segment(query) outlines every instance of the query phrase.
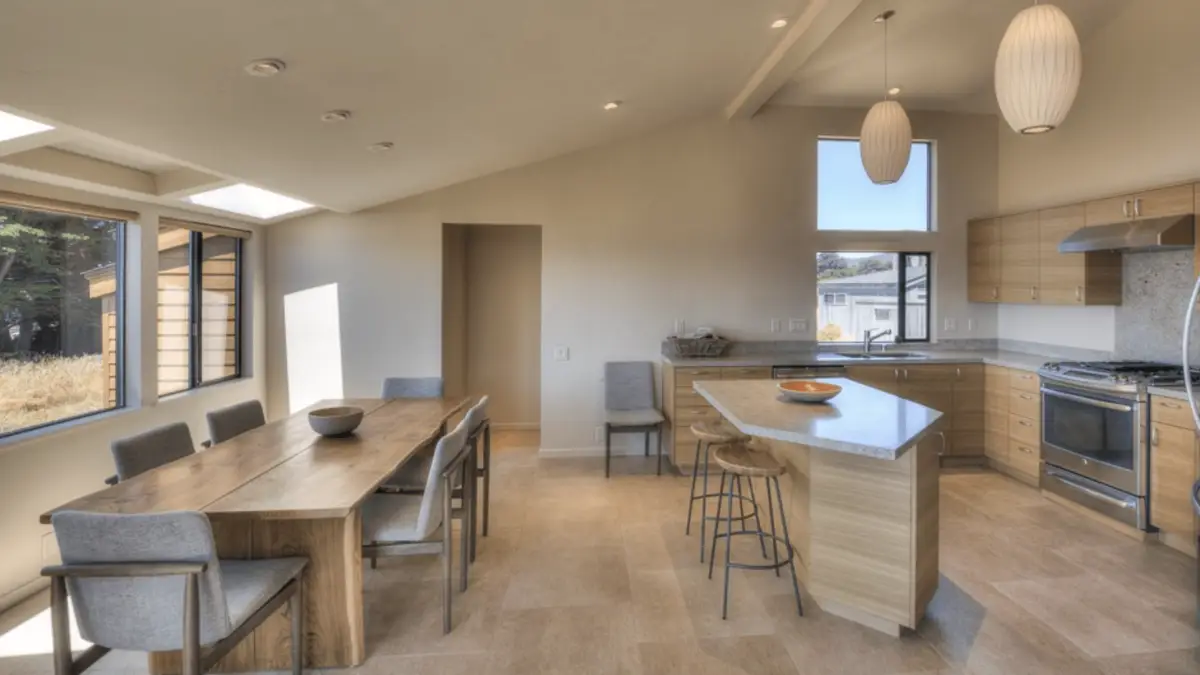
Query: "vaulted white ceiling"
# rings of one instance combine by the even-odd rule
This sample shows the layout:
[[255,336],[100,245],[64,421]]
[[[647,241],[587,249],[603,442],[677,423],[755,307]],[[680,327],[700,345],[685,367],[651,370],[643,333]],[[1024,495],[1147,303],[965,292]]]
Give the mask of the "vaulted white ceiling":
[[[784,32],[769,26],[776,18],[798,16],[808,0],[605,0],[599,3],[562,0],[119,0],[9,0],[3,4],[4,39],[0,41],[0,103],[333,209],[351,211],[639,132],[680,118],[715,112],[730,101]],[[285,73],[267,80],[243,74],[243,64],[262,57],[279,57],[289,64]],[[323,111],[342,108],[355,112],[350,122],[326,125],[317,119]],[[391,152],[372,154],[365,147],[384,140],[396,144]],[[617,111],[605,112],[602,104],[615,99],[625,101]]]
[[[793,75],[771,100],[776,104],[868,107],[883,96],[883,28],[872,20],[888,8],[897,11],[888,26],[889,79],[893,85],[903,88],[899,98],[908,108],[976,112],[996,112],[993,79],[996,51],[1009,23],[1019,11],[1032,5],[1032,0],[865,0]],[[1133,0],[1053,0],[1070,18],[1083,42]]]

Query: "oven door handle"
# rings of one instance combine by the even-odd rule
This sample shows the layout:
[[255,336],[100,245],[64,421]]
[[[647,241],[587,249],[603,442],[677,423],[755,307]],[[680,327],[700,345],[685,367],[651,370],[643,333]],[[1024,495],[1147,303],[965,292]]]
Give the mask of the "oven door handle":
[[1112,504],[1121,508],[1135,508],[1135,504],[1128,501],[1122,500],[1094,489],[1072,479],[1067,475],[1052,468],[1046,468],[1045,474],[1079,491],[1099,500]]
[[1042,394],[1106,409],[1122,412],[1132,412],[1132,406],[1089,398],[1042,387],[1040,390]]

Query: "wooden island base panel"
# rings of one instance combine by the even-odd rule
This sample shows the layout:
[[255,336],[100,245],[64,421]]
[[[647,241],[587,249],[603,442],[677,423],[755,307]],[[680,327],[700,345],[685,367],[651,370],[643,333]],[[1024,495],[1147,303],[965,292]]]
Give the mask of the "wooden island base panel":
[[[351,438],[325,439],[310,431],[306,410],[59,508],[110,513],[150,513],[177,510],[203,511],[211,521],[220,558],[251,559],[304,555],[311,560],[303,576],[307,668],[342,668],[360,665],[366,658],[361,557],[361,503],[417,450],[434,439],[444,423],[467,406],[468,398],[384,401],[372,399],[322,402],[316,406],[355,405],[367,410],[363,422]],[[286,604],[217,664],[215,672],[289,671],[291,667],[290,607]],[[158,652],[149,656],[149,671],[155,675],[171,675],[182,672],[179,652]],[[50,513],[41,519],[49,524]]]
[[802,559],[798,572],[809,593],[823,610],[893,636],[917,627],[938,585],[939,452],[942,442],[935,429],[941,413],[872,387],[845,379],[826,379],[843,387],[843,392],[826,404],[798,404],[779,400],[772,381],[696,382],[695,389],[735,426],[767,448],[787,469],[781,485],[793,542]]

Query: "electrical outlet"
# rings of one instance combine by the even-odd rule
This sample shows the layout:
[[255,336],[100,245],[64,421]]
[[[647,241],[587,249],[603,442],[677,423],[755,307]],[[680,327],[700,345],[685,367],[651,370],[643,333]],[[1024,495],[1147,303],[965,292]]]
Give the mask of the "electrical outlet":
[[771,332],[776,333],[781,332],[782,328],[782,320],[778,318],[771,318],[770,328]]
[[789,331],[793,333],[801,333],[807,330],[807,319],[791,319],[789,323]]
[[684,319],[674,319],[674,335],[678,337],[683,336],[686,328],[686,323]]
[[555,361],[562,362],[570,361],[570,349],[566,346],[556,346],[553,351],[553,357]]
[[949,332],[954,332],[957,328],[956,320],[953,318],[945,318],[943,324],[943,330]]
[[968,318],[966,326],[966,330],[969,332],[973,332],[975,329],[975,320],[972,318]]

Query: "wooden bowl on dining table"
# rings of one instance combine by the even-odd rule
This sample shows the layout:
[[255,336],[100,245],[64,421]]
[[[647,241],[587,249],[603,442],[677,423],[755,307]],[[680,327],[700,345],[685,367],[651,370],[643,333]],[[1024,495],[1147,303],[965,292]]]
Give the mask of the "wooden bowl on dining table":
[[777,383],[777,388],[786,399],[794,402],[811,403],[819,403],[829,401],[843,390],[840,386],[830,383],[814,380],[788,380]]

